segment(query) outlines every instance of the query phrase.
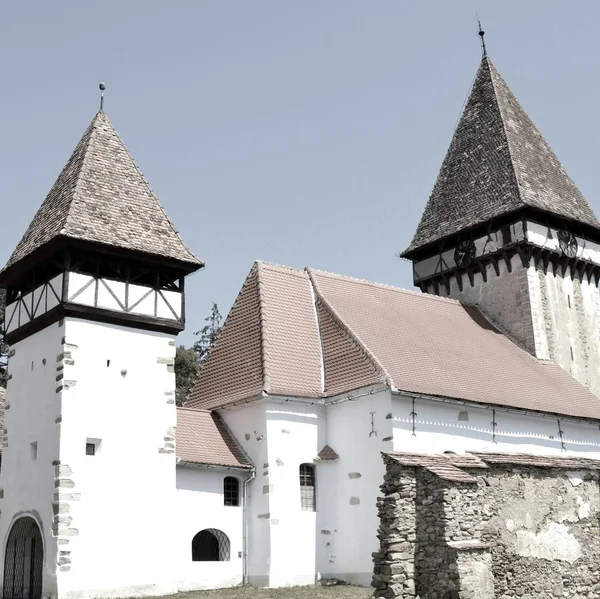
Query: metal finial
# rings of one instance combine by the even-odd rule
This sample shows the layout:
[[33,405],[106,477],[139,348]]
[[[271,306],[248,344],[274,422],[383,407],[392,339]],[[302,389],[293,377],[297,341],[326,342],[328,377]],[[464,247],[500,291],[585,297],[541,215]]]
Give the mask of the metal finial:
[[475,16],[477,16],[478,26],[478,34],[480,38],[482,52],[482,56],[486,58],[487,54],[484,36],[485,36],[485,32],[482,28],[478,15]]
[[100,111],[103,111],[104,95],[104,91],[106,88],[106,86],[104,82],[102,82],[99,84],[99,88],[101,92],[100,101]]

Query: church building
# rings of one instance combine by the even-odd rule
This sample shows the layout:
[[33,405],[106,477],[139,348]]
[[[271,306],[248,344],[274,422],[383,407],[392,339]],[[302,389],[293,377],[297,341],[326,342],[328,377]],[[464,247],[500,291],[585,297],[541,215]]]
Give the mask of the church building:
[[323,578],[370,586],[379,524],[377,500],[386,469],[381,452],[432,454],[478,452],[600,459],[600,292],[600,221],[485,53],[472,89],[413,240],[402,255],[413,263],[416,292],[310,268],[302,269],[255,261],[183,408],[175,407],[174,347],[194,298],[184,299],[185,279],[204,265],[184,242],[102,110],[96,115],[0,275],[0,284],[8,291],[4,334],[10,350],[0,481],[0,527],[3,599],[76,599],[162,595],[171,592],[248,584],[273,587],[313,584]]

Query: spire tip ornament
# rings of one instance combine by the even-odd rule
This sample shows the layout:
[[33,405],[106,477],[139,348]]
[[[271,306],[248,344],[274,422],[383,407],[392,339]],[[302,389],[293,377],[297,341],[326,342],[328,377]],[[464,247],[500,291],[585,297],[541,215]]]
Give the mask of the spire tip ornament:
[[485,36],[485,32],[482,28],[481,23],[477,14],[476,14],[478,25],[478,35],[480,38],[482,53],[482,57],[487,57],[487,53],[484,36]]
[[106,88],[106,84],[103,82],[102,81],[99,85],[99,88],[101,92],[100,97],[100,110],[102,113],[103,109],[104,97],[104,92]]

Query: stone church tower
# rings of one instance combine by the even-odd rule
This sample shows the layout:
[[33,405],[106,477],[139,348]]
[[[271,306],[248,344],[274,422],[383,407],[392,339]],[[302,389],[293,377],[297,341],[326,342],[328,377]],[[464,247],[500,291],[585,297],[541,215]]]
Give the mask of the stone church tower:
[[2,548],[4,598],[81,597],[121,590],[158,592],[155,580],[169,580],[160,574],[169,568],[169,549],[157,551],[158,546],[168,541],[175,485],[174,429],[176,422],[174,361],[176,336],[184,327],[184,277],[203,266],[186,246],[124,146],[107,115],[101,110],[93,120],[1,273],[0,284],[7,290],[6,340],[11,346],[0,489],[0,538],[9,540]]
[[538,358],[553,360],[600,396],[600,299],[598,289],[600,273],[600,224],[589,205],[488,57],[484,54],[475,82],[412,243],[401,255],[413,262],[414,282],[425,292],[451,297],[478,306],[500,329]]

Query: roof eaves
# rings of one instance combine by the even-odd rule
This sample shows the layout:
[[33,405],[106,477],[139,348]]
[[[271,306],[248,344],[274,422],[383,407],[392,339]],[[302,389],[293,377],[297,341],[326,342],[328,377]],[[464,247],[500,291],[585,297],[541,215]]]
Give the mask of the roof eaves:
[[342,329],[358,346],[375,367],[381,377],[381,381],[393,387],[393,382],[392,378],[383,365],[379,360],[358,335],[348,327],[335,309],[324,297],[319,291],[319,287],[311,267],[306,267],[306,271],[312,284],[314,290],[317,297],[317,301],[321,301],[324,307],[328,310],[332,317]]

